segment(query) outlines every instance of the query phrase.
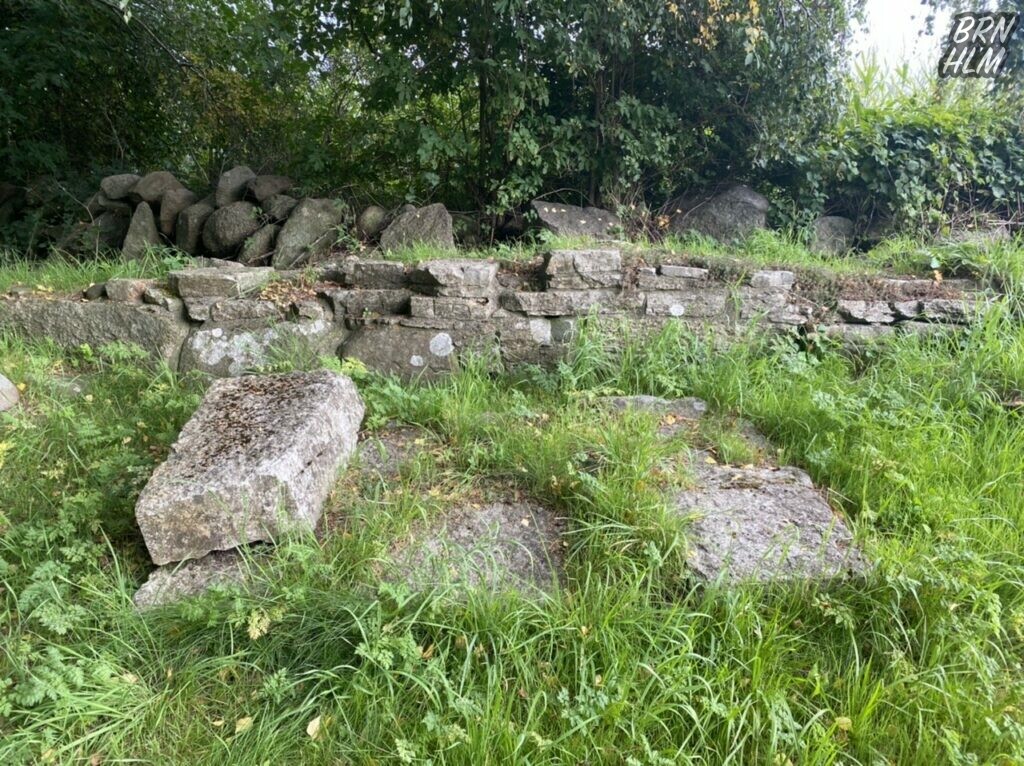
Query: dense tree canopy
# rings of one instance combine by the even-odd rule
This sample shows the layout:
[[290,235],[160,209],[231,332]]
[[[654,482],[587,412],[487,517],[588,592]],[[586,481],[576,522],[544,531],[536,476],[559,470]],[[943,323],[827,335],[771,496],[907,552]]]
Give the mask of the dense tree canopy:
[[[691,189],[732,178],[760,181],[807,210],[857,207],[837,184],[834,159],[823,159],[851,105],[844,87],[846,46],[861,0],[786,0],[762,6],[759,0],[701,0],[681,4],[664,0],[450,0],[102,0],[3,0],[0,59],[0,179],[34,188],[36,178],[58,178],[70,199],[105,170],[171,168],[200,186],[234,162],[295,175],[313,190],[342,194],[362,203],[439,200],[456,209],[502,212],[543,193],[605,205],[659,204]],[[1013,107],[1000,112],[996,141],[1014,135]],[[867,185],[896,200],[895,180],[884,177]],[[859,148],[843,172],[860,173]],[[942,138],[946,129],[941,121],[924,132]],[[1013,178],[999,176],[993,183],[1015,189]],[[867,143],[890,141],[885,128]]]
[[170,163],[197,174],[210,174],[221,163],[240,160],[296,167],[331,184],[364,186],[373,178],[391,194],[444,197],[464,206],[514,205],[550,187],[568,187],[595,201],[653,190],[666,194],[687,183],[742,168],[802,135],[827,113],[852,9],[845,0],[779,2],[763,9],[756,0],[713,0],[679,5],[661,0],[597,3],[580,0],[497,0],[470,2],[332,0],[270,1],[13,0],[1,47],[5,138],[1,156],[6,176],[22,177],[67,166]]

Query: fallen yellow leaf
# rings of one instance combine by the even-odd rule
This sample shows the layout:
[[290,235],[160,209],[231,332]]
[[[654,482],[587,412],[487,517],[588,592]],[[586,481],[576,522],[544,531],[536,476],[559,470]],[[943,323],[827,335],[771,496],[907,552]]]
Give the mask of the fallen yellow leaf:
[[311,739],[316,740],[319,736],[321,731],[322,717],[318,715],[309,722],[306,728],[306,733]]
[[236,720],[235,725],[234,734],[238,735],[247,731],[253,726],[253,719],[250,715]]

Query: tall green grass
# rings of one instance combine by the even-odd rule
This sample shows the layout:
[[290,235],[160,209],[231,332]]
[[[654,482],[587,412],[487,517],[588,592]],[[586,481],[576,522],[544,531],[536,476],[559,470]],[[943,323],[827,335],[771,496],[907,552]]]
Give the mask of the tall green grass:
[[[975,327],[949,339],[893,338],[854,358],[839,349],[751,339],[724,350],[674,329],[648,340],[588,329],[559,370],[506,376],[473,362],[436,385],[404,384],[348,366],[367,402],[371,429],[397,419],[426,429],[421,451],[396,480],[341,481],[327,513],[338,522],[324,539],[282,539],[274,552],[251,556],[254,585],[247,593],[223,592],[139,616],[129,596],[146,573],[145,554],[132,520],[134,497],[199,399],[202,381],[141,371],[128,348],[71,354],[9,338],[0,341],[5,374],[25,386],[24,408],[0,418],[0,579],[5,610],[0,632],[0,759],[5,763],[506,763],[747,764],[1018,763],[1024,756],[1024,584],[1022,580],[1024,447],[1021,412],[1010,405],[1024,388],[1024,330],[1004,305]],[[709,435],[697,433],[669,443],[654,438],[651,418],[608,413],[597,398],[612,393],[703,396],[724,424],[732,414],[755,421],[787,460],[805,467],[830,494],[876,565],[865,579],[842,586],[700,587],[685,572],[686,528],[671,512],[671,495],[690,480],[680,456]],[[539,498],[570,519],[567,582],[551,595],[416,593],[379,575],[392,542],[413,524],[429,523],[447,508],[495,491]]]

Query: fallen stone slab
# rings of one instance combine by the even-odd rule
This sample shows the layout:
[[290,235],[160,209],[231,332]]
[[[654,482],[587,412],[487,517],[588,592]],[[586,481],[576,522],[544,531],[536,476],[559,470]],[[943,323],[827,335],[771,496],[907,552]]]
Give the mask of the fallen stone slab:
[[469,505],[452,510],[439,519],[413,528],[408,539],[395,547],[392,554],[395,567],[405,581],[417,589],[451,586],[461,589],[483,588],[492,591],[549,591],[556,587],[561,578],[564,566],[566,521],[552,509],[532,502],[497,502],[481,506]]
[[352,381],[341,374],[325,371],[224,379],[213,382],[197,411],[183,429],[165,462],[156,469],[137,501],[136,517],[153,562],[159,564],[201,557],[213,551],[230,549],[245,543],[271,539],[294,528],[312,530],[321,516],[323,503],[338,472],[354,450],[365,407]]
[[429,431],[419,427],[390,423],[384,427],[367,435],[359,442],[356,465],[355,478],[362,482],[375,481],[393,481],[399,477],[404,466],[410,464],[423,449],[426,444],[435,440]]
[[198,596],[213,588],[244,584],[247,579],[247,574],[241,554],[236,550],[212,552],[201,558],[189,560],[178,564],[170,564],[156,568],[133,596],[133,603],[140,612]]
[[693,520],[687,531],[691,546],[689,566],[700,579],[729,583],[797,580],[827,581],[863,574],[869,563],[855,544],[848,526],[833,511],[805,472],[796,468],[741,468],[696,462],[693,466],[696,485],[676,496],[675,506],[678,513]]

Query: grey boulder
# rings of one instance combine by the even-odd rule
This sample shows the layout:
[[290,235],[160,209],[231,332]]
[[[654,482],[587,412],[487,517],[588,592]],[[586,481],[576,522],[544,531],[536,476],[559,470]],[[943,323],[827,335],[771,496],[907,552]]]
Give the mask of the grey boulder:
[[553,203],[541,200],[535,200],[530,204],[543,228],[558,236],[574,237],[607,238],[622,224],[617,216],[609,211],[594,207],[582,207]]
[[112,212],[104,212],[95,218],[83,234],[82,242],[85,249],[91,251],[120,248],[124,242],[130,225],[130,216]]
[[217,207],[225,207],[244,198],[249,182],[257,176],[248,166],[237,166],[221,174],[215,189],[215,201]]
[[0,373],[0,412],[4,412],[12,409],[19,404],[20,397],[19,392],[16,386],[6,377]]
[[140,180],[140,176],[129,173],[105,177],[100,183],[100,188],[103,194],[111,200],[122,200],[128,197],[133,188]]
[[840,255],[846,252],[852,247],[854,239],[854,223],[851,219],[839,216],[822,216],[813,223],[811,248],[813,251],[830,255]]
[[160,204],[165,194],[172,190],[184,188],[174,175],[167,171],[156,171],[143,176],[131,189],[131,195],[140,201],[153,205]]
[[320,518],[322,507],[338,471],[353,452],[365,408],[353,382],[341,374],[323,371],[224,379],[214,382],[173,446],[168,460],[156,469],[137,501],[136,517],[153,562],[161,564],[204,556],[213,551],[230,549],[248,542],[272,539],[292,529],[312,530]]
[[265,200],[261,205],[264,215],[272,221],[281,222],[287,219],[297,205],[299,200],[285,194],[276,194]]
[[176,225],[176,244],[179,249],[194,256],[198,253],[202,239],[203,228],[207,220],[215,210],[212,200],[208,198],[188,206],[178,214]]
[[186,188],[182,187],[178,189],[171,189],[162,198],[159,211],[159,227],[162,234],[169,238],[173,237],[175,230],[178,215],[184,210],[195,203],[198,199],[197,195]]
[[161,241],[153,211],[148,203],[142,202],[135,208],[122,248],[123,256],[129,259],[138,259],[144,255],[149,247],[161,245]]
[[336,240],[336,227],[341,224],[345,212],[342,204],[336,200],[308,198],[303,200],[296,205],[278,236],[277,249],[273,257],[273,266],[278,269],[290,269],[312,261],[327,253]]
[[274,224],[267,224],[258,230],[245,241],[238,256],[239,263],[249,266],[260,266],[268,262],[273,252],[281,226]]
[[670,220],[669,231],[678,234],[693,231],[713,238],[724,243],[740,241],[746,238],[756,230],[765,228],[769,206],[767,198],[744,185],[736,185],[724,192],[697,204],[686,210],[675,213]]
[[370,205],[362,211],[357,220],[357,227],[361,235],[366,238],[371,239],[377,236],[386,226],[388,214],[384,208],[376,205]]
[[382,232],[380,244],[383,250],[389,251],[420,244],[452,250],[455,246],[451,216],[443,204],[437,203],[420,208],[415,208],[402,213]]
[[245,240],[259,229],[260,225],[257,209],[253,204],[243,201],[238,201],[219,208],[210,215],[203,228],[203,246],[213,254],[219,256],[231,255]]
[[247,183],[248,192],[261,206],[271,197],[282,194],[293,188],[295,184],[291,178],[278,175],[262,175],[251,178]]

